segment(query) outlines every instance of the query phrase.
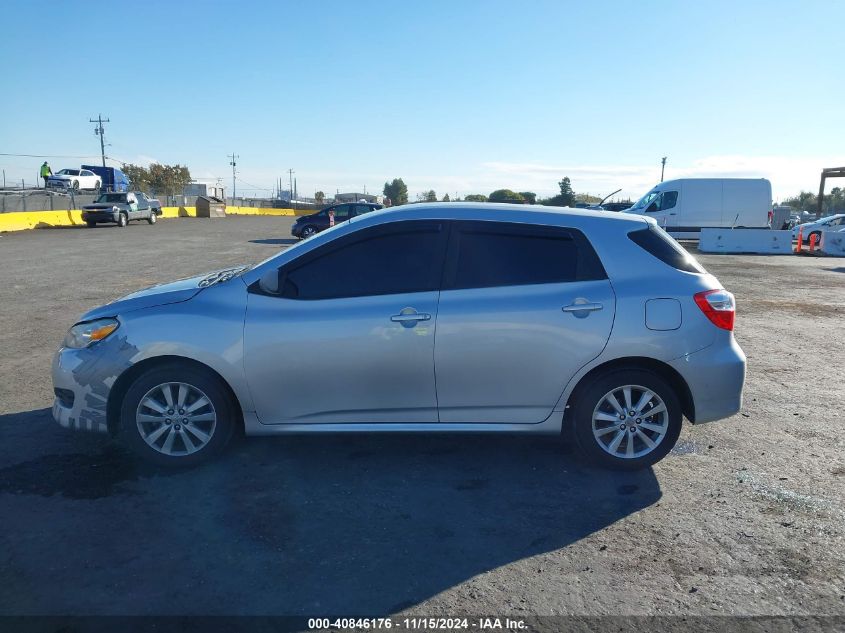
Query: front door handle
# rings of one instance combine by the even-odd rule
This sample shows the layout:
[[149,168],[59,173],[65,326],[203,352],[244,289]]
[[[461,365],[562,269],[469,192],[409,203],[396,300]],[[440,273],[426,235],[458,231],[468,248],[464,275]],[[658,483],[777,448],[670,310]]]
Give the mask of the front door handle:
[[406,327],[411,327],[421,321],[427,321],[431,319],[431,315],[427,313],[419,313],[413,308],[408,307],[403,309],[399,314],[393,315],[390,318],[391,321],[400,323]]
[[573,303],[562,308],[562,312],[569,312],[573,313],[582,312],[588,312],[602,310],[604,306],[600,303],[596,303],[585,302],[581,303]]

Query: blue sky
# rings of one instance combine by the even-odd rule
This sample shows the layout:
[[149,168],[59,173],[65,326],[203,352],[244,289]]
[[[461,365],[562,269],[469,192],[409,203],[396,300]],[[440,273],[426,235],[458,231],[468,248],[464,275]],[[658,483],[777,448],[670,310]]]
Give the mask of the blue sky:
[[[232,188],[227,153],[239,153],[239,193],[260,194],[293,167],[301,193],[380,189],[386,180],[402,176],[412,194],[432,188],[439,194],[487,193],[499,187],[555,194],[559,178],[568,174],[576,191],[605,195],[622,186],[623,193],[637,198],[659,179],[659,158],[668,155],[666,176],[761,176],[771,178],[776,198],[816,186],[821,167],[845,165],[845,127],[838,120],[845,109],[845,85],[833,62],[844,46],[845,4],[824,2],[595,2],[466,0],[414,2],[253,2],[26,2],[14,0],[3,5],[3,97],[0,101],[0,153],[98,156],[99,144],[87,119],[100,113],[109,117],[106,154],[124,162],[186,163],[196,178],[220,178]],[[40,158],[0,156],[8,180],[34,180]],[[80,159],[52,158],[52,168],[79,166]]]

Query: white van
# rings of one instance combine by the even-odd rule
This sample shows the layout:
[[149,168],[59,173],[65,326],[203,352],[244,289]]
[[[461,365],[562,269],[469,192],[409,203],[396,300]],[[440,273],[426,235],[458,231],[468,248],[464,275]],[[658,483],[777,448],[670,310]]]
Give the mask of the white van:
[[701,228],[711,227],[740,228],[769,228],[769,213],[772,208],[771,183],[767,179],[691,178],[661,182],[629,209],[623,212],[645,215],[654,218],[660,226],[675,237],[684,238],[698,238]]

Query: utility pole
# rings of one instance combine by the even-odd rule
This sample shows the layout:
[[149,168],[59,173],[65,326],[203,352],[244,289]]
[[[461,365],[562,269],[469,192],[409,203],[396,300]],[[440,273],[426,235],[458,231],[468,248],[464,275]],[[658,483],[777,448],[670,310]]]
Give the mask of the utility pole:
[[295,173],[293,169],[288,169],[289,175],[289,183],[290,191],[289,189],[290,196],[290,200],[292,207],[293,205],[293,174]]
[[89,119],[89,122],[94,122],[99,124],[95,129],[95,135],[99,135],[101,144],[101,149],[102,165],[105,169],[106,165],[105,160],[104,145],[105,147],[104,138],[104,130],[103,123],[110,122],[109,118],[103,119],[102,115],[98,115],[98,119]]
[[665,155],[661,160],[661,177],[660,182],[663,182],[664,178],[664,174],[665,166],[667,159]]
[[233,153],[232,155],[227,155],[227,157],[231,158],[230,164],[232,167],[232,180],[233,184],[232,193],[232,206],[235,206],[236,188],[236,161],[239,156]]

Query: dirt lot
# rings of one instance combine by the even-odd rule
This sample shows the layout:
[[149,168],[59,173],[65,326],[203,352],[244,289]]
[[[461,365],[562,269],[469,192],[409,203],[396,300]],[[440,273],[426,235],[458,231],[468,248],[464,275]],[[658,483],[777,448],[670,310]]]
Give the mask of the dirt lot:
[[50,356],[69,326],[82,311],[140,287],[234,263],[264,259],[290,243],[289,219],[252,217],[220,220],[181,219],[116,228],[42,230],[0,235],[0,588],[0,614],[381,614],[402,611],[424,614],[845,614],[845,261],[807,257],[701,256],[701,261],[738,297],[737,337],[749,358],[744,410],[730,420],[684,429],[676,451],[652,470],[635,474],[606,473],[585,467],[567,448],[551,440],[501,437],[308,437],[241,440],[221,461],[190,472],[162,473],[134,461],[122,448],[101,437],[66,432],[51,420]]

